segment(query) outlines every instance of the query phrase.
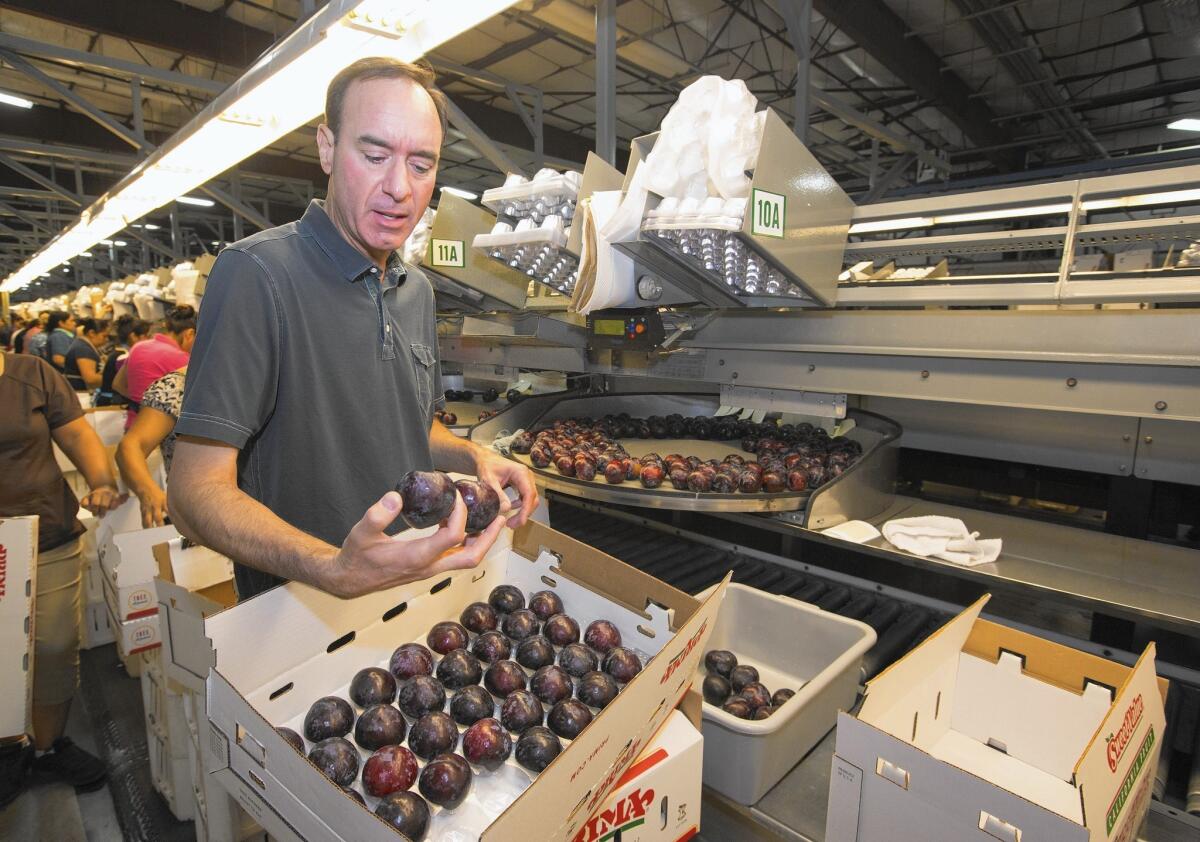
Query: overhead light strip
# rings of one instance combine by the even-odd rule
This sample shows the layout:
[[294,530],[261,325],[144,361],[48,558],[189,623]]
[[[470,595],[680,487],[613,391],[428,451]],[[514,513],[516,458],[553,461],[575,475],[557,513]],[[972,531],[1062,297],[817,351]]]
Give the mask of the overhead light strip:
[[0,284],[0,291],[13,291],[162,206],[189,193],[261,149],[319,116],[323,112],[325,90],[334,76],[354,60],[369,56],[387,56],[410,62],[507,8],[514,0],[456,0],[452,5],[438,0],[332,0],[307,23],[263,56],[244,74],[164,144],[89,208],[73,223]]

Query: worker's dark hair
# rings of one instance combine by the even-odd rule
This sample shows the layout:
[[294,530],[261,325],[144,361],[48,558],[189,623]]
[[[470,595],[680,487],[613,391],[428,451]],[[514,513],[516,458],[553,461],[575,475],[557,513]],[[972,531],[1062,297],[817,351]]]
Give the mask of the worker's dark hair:
[[46,328],[47,333],[51,333],[72,316],[67,311],[56,310],[49,313]]
[[109,321],[105,319],[95,318],[83,318],[76,323],[86,332],[91,333],[99,333],[107,331],[110,325]]
[[148,336],[151,330],[151,324],[147,321],[128,314],[124,314],[116,319],[115,328],[117,342],[122,345],[127,345],[133,335]]
[[177,335],[188,329],[196,329],[197,317],[195,308],[187,305],[181,305],[173,308],[167,312],[164,321],[166,332]]
[[436,108],[444,139],[447,127],[447,111],[445,95],[435,86],[436,76],[431,64],[423,60],[411,63],[385,57],[367,57],[352,63],[336,75],[327,88],[324,121],[336,137],[340,127],[342,109],[347,91],[354,82],[388,78],[406,78],[422,88],[431,98]]

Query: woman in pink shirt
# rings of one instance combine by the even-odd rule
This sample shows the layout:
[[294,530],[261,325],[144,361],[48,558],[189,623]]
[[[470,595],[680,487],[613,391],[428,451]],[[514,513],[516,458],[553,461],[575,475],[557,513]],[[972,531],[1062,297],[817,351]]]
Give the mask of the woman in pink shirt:
[[196,335],[196,312],[194,308],[185,305],[175,307],[166,314],[164,331],[153,336],[151,340],[139,343],[130,350],[127,361],[114,380],[113,386],[116,391],[130,399],[133,403],[128,412],[125,427],[127,431],[131,426],[144,392],[149,385],[165,374],[187,365],[190,351]]

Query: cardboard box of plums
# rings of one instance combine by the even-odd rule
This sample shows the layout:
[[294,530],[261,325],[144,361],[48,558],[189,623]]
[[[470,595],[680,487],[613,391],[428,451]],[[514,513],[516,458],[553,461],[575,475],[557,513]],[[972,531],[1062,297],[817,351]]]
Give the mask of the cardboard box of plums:
[[[208,677],[209,765],[213,775],[271,835],[281,839],[330,840],[413,839],[586,840],[590,821],[686,696],[695,710],[700,705],[691,684],[725,593],[724,582],[702,602],[536,521],[505,531],[478,567],[352,599],[338,598],[294,582],[204,619],[215,663]],[[402,532],[397,541],[421,537],[436,526]]]

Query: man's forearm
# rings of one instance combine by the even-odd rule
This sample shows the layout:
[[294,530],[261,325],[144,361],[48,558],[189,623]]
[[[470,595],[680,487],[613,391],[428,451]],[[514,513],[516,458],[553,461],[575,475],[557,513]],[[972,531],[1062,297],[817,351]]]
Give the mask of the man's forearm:
[[430,430],[430,447],[434,466],[439,470],[471,474],[476,472],[477,458],[481,448],[464,438],[458,437],[438,421],[433,421]]
[[263,505],[235,487],[209,480],[191,481],[173,471],[168,488],[168,506],[173,522],[183,535],[252,568],[291,580],[299,581],[333,593],[339,593],[335,562],[338,549],[288,524]]

